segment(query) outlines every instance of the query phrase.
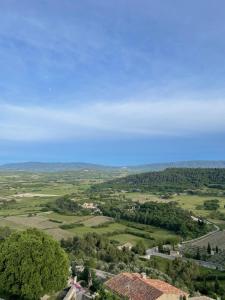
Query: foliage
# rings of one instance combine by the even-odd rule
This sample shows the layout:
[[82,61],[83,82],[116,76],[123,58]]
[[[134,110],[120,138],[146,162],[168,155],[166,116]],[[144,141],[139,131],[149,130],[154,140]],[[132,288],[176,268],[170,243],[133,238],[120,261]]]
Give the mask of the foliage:
[[132,250],[136,253],[142,255],[144,255],[146,251],[146,248],[142,240],[140,240],[140,242],[139,240],[135,246],[134,246]]
[[106,300],[104,299],[111,300],[123,300],[128,299],[123,297],[124,298],[122,298],[118,296],[103,288],[101,288],[98,292],[98,296],[94,299],[99,300]]
[[197,222],[192,219],[190,213],[177,206],[176,203],[165,203],[147,202],[143,204],[134,203],[132,208],[121,207],[120,209],[112,204],[113,205],[106,204],[101,206],[101,209],[105,215],[119,219],[155,226],[167,229],[179,234],[185,238],[188,237],[194,237],[202,235],[208,231],[208,226],[204,222],[200,220]]
[[219,200],[217,199],[214,199],[210,200],[205,200],[204,203],[204,209],[209,210],[216,210],[220,207],[219,202]]
[[89,210],[82,208],[78,203],[71,199],[69,195],[65,195],[57,199],[53,202],[47,203],[46,206],[47,208],[52,210],[58,213],[64,214],[75,215],[84,215],[89,213]]
[[206,186],[214,188],[213,184],[224,184],[225,180],[225,169],[220,169],[186,168],[169,168],[163,171],[143,173],[129,176],[112,180],[97,186],[92,187],[95,191],[104,188],[111,188],[119,190],[136,191],[150,191],[154,190],[169,191],[181,191],[189,189],[195,189]]
[[78,227],[82,227],[85,225],[82,223],[71,223],[69,224],[63,224],[59,226],[61,229],[70,229]]
[[199,267],[194,263],[189,261],[187,262],[179,258],[176,258],[175,260],[170,263],[167,270],[167,274],[172,278],[174,283],[179,286],[184,286],[186,285],[189,289],[190,290],[194,290],[194,282],[197,277],[199,274]]
[[[156,268],[166,273],[172,280],[172,284],[185,290],[189,290],[190,294],[195,294],[196,291],[214,298],[221,297],[222,300],[224,300],[225,292],[224,285],[225,273],[220,271],[199,267],[198,265],[191,261],[184,261],[179,258],[174,259],[176,260],[170,261],[159,257],[155,257],[151,259],[152,265]],[[219,286],[219,289],[216,290],[215,286]]]
[[122,251],[117,248],[112,242],[102,235],[94,233],[89,233],[81,237],[74,237],[73,239],[63,240],[61,242],[62,247],[68,252],[72,254],[76,257],[80,257],[87,261],[88,258],[92,258],[104,261],[108,263],[120,263],[118,262],[132,263],[134,260],[134,253],[125,249]]
[[65,286],[68,274],[68,261],[67,256],[56,241],[52,240],[49,236],[35,229],[29,229],[25,231],[13,233],[0,244],[0,290],[10,295],[20,296],[23,299],[38,299],[45,294],[60,290]]
[[12,232],[12,230],[8,227],[0,227],[0,242],[4,240],[6,239],[4,238],[7,238]]

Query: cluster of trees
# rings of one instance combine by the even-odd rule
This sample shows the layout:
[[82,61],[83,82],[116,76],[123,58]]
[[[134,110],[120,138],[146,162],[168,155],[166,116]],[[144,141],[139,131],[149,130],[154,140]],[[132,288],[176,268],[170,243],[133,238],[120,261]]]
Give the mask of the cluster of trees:
[[9,236],[12,232],[12,230],[8,227],[0,227],[0,242],[4,240],[5,240],[5,238]]
[[219,200],[217,199],[213,199],[209,200],[205,200],[203,206],[204,204],[204,209],[207,210],[216,210],[220,208]]
[[44,210],[52,210],[59,213],[63,214],[76,215],[86,215],[90,213],[91,212],[87,209],[82,208],[80,204],[73,200],[71,200],[71,196],[70,195],[66,195],[59,198],[52,202],[47,203],[45,206]]
[[188,237],[196,237],[205,234],[209,229],[207,224],[201,220],[195,221],[191,218],[191,216],[189,212],[179,207],[174,202],[166,203],[147,202],[143,204],[136,204],[132,209],[124,207],[117,208],[117,207],[108,204],[102,205],[101,209],[104,215],[110,216],[119,219],[126,220],[143,224],[152,225],[170,230],[180,235],[185,238]]
[[[157,260],[152,259],[148,261],[142,259],[135,253],[144,254],[144,247],[143,243],[139,243],[130,250],[127,249],[119,250],[115,244],[104,236],[94,233],[90,233],[82,237],[75,237],[72,239],[66,240],[62,240],[61,245],[70,255],[74,272],[74,274],[78,275],[79,280],[85,281],[92,291],[99,291],[99,300],[106,299],[116,299],[111,295],[107,294],[110,298],[106,298],[106,292],[99,281],[96,278],[93,271],[93,267],[114,273],[117,273],[125,271],[134,272],[144,272],[149,276],[153,278],[158,278],[176,286],[193,294],[197,291],[215,298],[217,296],[223,296],[225,291],[221,283],[224,278],[219,278],[219,275],[210,274],[210,277],[206,271],[202,273],[202,269],[193,262],[180,259],[176,259],[173,261],[165,260],[157,262],[160,258],[156,257]],[[84,271],[80,273],[76,271],[76,266],[85,265]]]
[[65,287],[69,272],[69,264],[67,255],[64,250],[60,247],[59,243],[55,241],[47,235],[35,229],[29,229],[22,232],[16,232],[11,234],[0,241],[0,294],[6,295],[11,299],[26,299],[35,300],[46,294],[58,291]]
[[0,203],[0,209],[6,209],[11,208],[16,204],[16,200],[14,199],[10,200],[1,200]]
[[94,189],[111,188],[119,190],[138,191],[142,191],[142,192],[155,190],[159,191],[176,191],[180,192],[187,189],[193,189],[200,188],[206,186],[210,187],[219,186],[223,185],[225,181],[225,169],[218,169],[186,168],[169,168],[163,171],[143,173],[141,174],[132,175],[122,178],[118,178],[107,182],[97,186],[93,187]]
[[94,259],[96,261],[100,260],[109,263],[116,263],[123,262],[128,264],[134,262],[134,256],[135,256],[134,252],[124,249],[123,251],[119,250],[115,244],[104,236],[94,233],[89,233],[80,238],[76,236],[72,239],[62,240],[61,245],[67,252],[73,254],[76,258],[82,258],[84,261],[90,258]]
[[194,263],[190,261],[185,262],[180,259],[176,259],[170,263],[167,270],[167,274],[173,279],[177,286],[181,286],[185,284],[187,285],[190,291],[199,291],[203,294],[216,298],[220,296],[224,296],[225,290],[223,286],[218,279],[217,275],[213,275],[209,276],[209,275],[202,274],[201,269]]
[[180,258],[176,258],[175,260],[171,261],[159,258],[160,257],[154,257],[149,261],[154,268],[159,269],[167,274],[171,281],[169,282],[174,285],[188,291],[192,296],[198,294],[199,291],[202,294],[207,295],[215,299],[217,299],[219,296],[221,300],[225,300],[225,288],[223,284],[225,277],[225,275],[217,270],[203,269],[196,264],[192,261],[185,261]]
[[95,299],[98,300],[106,300],[104,299],[111,300],[129,300],[126,298],[117,296],[106,289],[105,288],[103,281],[101,280],[97,277],[95,272],[88,263],[84,267],[83,271],[75,271],[73,275],[77,277],[79,282],[82,283],[82,286],[88,287],[91,292],[96,294],[95,295]]

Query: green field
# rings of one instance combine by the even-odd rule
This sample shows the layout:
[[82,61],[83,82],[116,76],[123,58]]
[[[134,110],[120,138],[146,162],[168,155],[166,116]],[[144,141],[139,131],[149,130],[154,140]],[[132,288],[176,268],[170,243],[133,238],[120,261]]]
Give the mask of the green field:
[[[40,173],[36,174],[20,172],[10,173],[0,173],[0,226],[8,226],[14,229],[18,229],[22,230],[29,227],[35,227],[45,231],[52,235],[58,239],[70,237],[76,235],[80,236],[89,232],[96,232],[100,234],[108,234],[110,238],[115,240],[122,244],[128,242],[133,244],[142,239],[146,245],[152,245],[156,241],[163,241],[172,239],[178,240],[180,237],[166,230],[160,229],[155,227],[149,226],[151,237],[155,240],[147,240],[139,235],[145,231],[138,230],[117,222],[108,224],[112,218],[91,215],[85,216],[76,216],[59,214],[51,211],[43,212],[42,209],[45,204],[53,201],[60,196],[70,194],[74,200],[83,203],[90,200],[89,195],[86,191],[92,184],[99,183],[106,179],[110,178],[110,174],[91,174],[71,172],[51,173]],[[175,201],[182,207],[192,211],[197,215],[208,217],[210,211],[196,209],[197,206],[203,204],[204,200],[218,198],[220,201],[220,211],[225,213],[225,197],[200,196],[183,194],[178,195],[174,194],[171,199],[166,200],[161,198],[160,195],[149,193],[122,193],[115,193],[115,197],[120,197],[121,201],[125,201],[128,199],[139,202],[153,201],[162,202]],[[76,224],[80,223],[84,225],[68,229],[62,229],[59,225],[66,224]],[[213,219],[214,222],[225,226],[225,221],[217,219]],[[123,231],[132,229],[132,234]]]
[[153,201],[167,203],[170,201],[176,201],[182,208],[190,211],[197,216],[199,216],[204,217],[208,219],[212,222],[220,226],[222,227],[220,228],[225,228],[225,220],[222,220],[211,216],[212,211],[203,209],[198,209],[198,206],[203,206],[204,201],[214,199],[218,199],[219,201],[220,207],[218,211],[224,214],[225,214],[225,197],[223,196],[217,197],[219,196],[197,195],[192,195],[184,193],[180,194],[175,194],[170,197],[172,198],[167,199],[163,199],[158,195],[153,194],[149,193],[139,193],[135,192],[137,193],[126,193],[126,198],[129,199],[129,198],[135,201],[142,203],[150,201]]
[[143,241],[146,247],[152,247],[154,242],[148,239],[141,238],[137,236],[129,234],[118,234],[113,236],[112,239],[116,241],[121,245],[126,244],[128,242],[134,245],[139,241]]

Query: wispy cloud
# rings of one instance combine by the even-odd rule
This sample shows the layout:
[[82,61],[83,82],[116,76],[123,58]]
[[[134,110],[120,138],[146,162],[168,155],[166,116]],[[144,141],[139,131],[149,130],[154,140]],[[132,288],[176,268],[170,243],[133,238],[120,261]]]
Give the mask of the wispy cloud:
[[0,140],[25,141],[62,140],[99,137],[109,137],[162,136],[183,136],[225,132],[225,100],[192,101],[190,100],[144,101],[129,101],[109,103],[105,102],[91,103],[64,108],[66,107],[32,106],[20,106],[4,104],[0,105],[0,109],[2,117],[0,121]]

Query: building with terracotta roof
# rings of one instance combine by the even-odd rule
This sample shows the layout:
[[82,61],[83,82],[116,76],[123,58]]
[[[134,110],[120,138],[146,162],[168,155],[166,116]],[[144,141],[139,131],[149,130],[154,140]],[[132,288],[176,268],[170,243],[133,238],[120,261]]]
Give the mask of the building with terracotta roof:
[[143,275],[136,273],[122,273],[110,279],[105,283],[106,287],[114,293],[119,296],[128,298],[130,300],[179,300],[188,299],[188,294],[185,292],[163,281],[156,279],[150,279]]

